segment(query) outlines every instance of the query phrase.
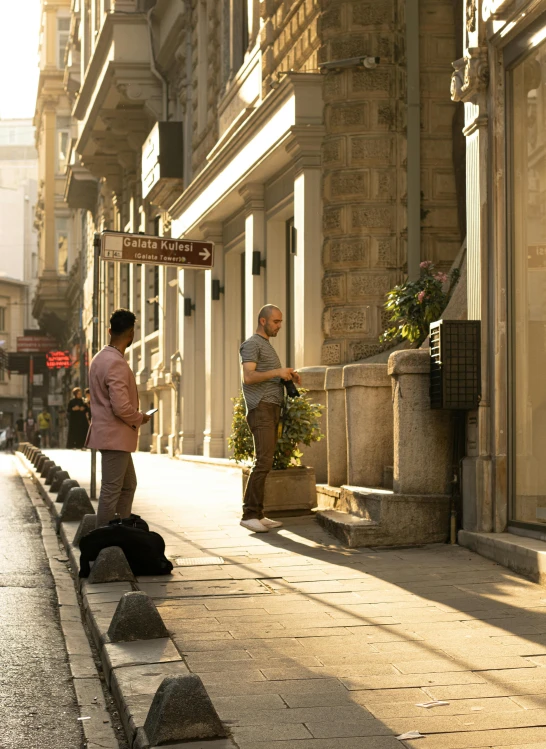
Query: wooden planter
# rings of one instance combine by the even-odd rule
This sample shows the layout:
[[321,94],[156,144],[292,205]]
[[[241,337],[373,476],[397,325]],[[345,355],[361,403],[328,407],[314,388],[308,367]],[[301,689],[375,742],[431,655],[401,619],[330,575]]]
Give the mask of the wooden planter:
[[[271,471],[266,479],[264,509],[266,515],[274,513],[278,515],[285,513],[291,515],[308,512],[317,506],[317,498],[315,472],[314,467],[292,467],[287,469]],[[244,468],[242,472],[244,493],[250,472],[250,468]]]

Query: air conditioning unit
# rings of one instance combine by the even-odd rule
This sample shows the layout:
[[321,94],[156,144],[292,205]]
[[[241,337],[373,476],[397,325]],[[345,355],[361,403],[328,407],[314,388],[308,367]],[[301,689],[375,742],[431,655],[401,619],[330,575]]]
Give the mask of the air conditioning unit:
[[480,321],[461,321],[441,320],[430,324],[430,350],[431,362],[430,385],[431,409],[474,410],[478,408],[481,392]]

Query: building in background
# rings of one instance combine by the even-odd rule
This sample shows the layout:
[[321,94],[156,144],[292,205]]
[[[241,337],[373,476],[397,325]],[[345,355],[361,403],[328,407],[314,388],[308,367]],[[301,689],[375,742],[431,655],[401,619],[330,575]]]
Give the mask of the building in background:
[[[284,361],[299,368],[344,365],[381,352],[384,293],[407,274],[417,276],[421,259],[430,259],[447,269],[461,246],[460,197],[452,153],[457,144],[451,132],[459,109],[448,97],[451,62],[456,55],[455,15],[451,0],[334,2],[325,7],[316,0],[225,0],[142,2],[131,0],[78,2],[58,1],[44,5],[41,74],[36,117],[41,168],[41,268],[35,310],[42,324],[64,320],[70,345],[78,340],[82,382],[84,354],[91,349],[92,238],[95,231],[109,229],[212,240],[216,246],[215,266],[210,272],[107,263],[101,264],[101,339],[104,343],[109,312],[119,304],[132,307],[140,319],[129,355],[144,406],[156,405],[160,411],[141,433],[141,449],[226,457],[233,396],[239,391],[238,344],[254,330],[257,310],[265,301],[277,303],[285,312],[285,331],[275,343]],[[212,280],[221,291],[213,296]]]
[[[37,235],[34,225],[34,214],[37,200],[38,178],[38,161],[35,143],[35,131],[31,120],[27,119],[0,120],[0,349],[6,352],[17,350],[17,336],[22,336],[25,329],[34,328],[36,324],[32,316],[32,300],[37,280]],[[9,374],[6,368],[6,361],[3,357],[0,366],[0,425],[12,424],[28,405],[28,383],[25,375]]]

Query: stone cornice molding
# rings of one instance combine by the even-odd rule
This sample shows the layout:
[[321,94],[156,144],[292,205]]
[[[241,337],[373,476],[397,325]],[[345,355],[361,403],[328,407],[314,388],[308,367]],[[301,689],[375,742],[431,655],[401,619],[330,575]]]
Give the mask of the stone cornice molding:
[[263,184],[257,183],[247,183],[239,189],[239,193],[244,201],[245,213],[248,215],[254,212],[264,210],[264,188]]
[[296,175],[307,169],[319,169],[322,165],[322,143],[326,131],[325,127],[316,126],[312,128],[299,126],[295,126],[291,128],[291,139],[286,146],[287,153],[293,158],[295,165]]
[[457,102],[469,102],[476,103],[478,96],[486,91],[489,81],[488,49],[484,47],[473,47],[468,49],[464,57],[452,63],[454,70],[451,79],[451,100]]
[[216,244],[223,244],[223,226],[222,222],[218,222],[210,221],[211,222],[206,222],[200,225],[199,228],[204,240],[213,242]]

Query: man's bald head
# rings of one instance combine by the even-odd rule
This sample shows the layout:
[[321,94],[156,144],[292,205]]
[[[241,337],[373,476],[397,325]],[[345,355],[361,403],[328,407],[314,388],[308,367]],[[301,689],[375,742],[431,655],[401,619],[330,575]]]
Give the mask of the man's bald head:
[[280,312],[280,310],[276,305],[268,304],[263,306],[260,310],[258,314],[258,325],[260,325],[263,317],[267,323],[274,312]]
[[282,325],[282,313],[278,307],[271,304],[267,304],[261,308],[258,314],[258,332],[264,334],[268,337],[276,337]]

